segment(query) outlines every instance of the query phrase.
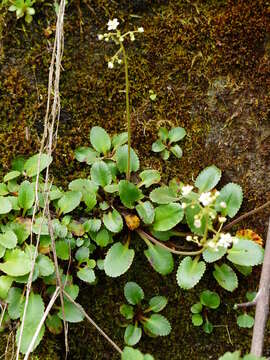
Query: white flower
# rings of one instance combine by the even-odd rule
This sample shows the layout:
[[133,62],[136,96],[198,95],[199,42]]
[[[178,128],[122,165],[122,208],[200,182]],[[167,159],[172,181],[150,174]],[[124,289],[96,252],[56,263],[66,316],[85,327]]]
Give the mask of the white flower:
[[229,234],[231,233],[221,233],[220,236],[218,243],[218,245],[223,247],[228,248],[231,244],[233,241],[233,239],[231,235]]
[[226,208],[227,206],[227,204],[223,201],[221,202],[220,203],[220,207],[222,208]]
[[102,40],[104,36],[105,35],[99,34],[98,36],[98,40]]
[[130,35],[130,40],[133,41],[135,40],[135,37],[133,32],[131,32]]
[[122,63],[122,59],[118,59],[117,61],[119,65],[120,64]]
[[226,220],[226,217],[219,217],[218,219],[220,223],[222,223],[226,222],[227,218]]
[[120,36],[119,39],[120,42],[123,42],[124,41],[124,37],[122,36]]
[[207,247],[214,249],[218,248],[217,247],[216,241],[215,243],[213,240],[211,240],[207,242]]
[[108,63],[108,68],[111,69],[115,66],[114,65],[112,61],[111,61],[109,62]]
[[181,209],[185,209],[187,206],[187,204],[186,203],[182,203],[181,207],[183,208]]
[[139,27],[137,31],[140,33],[143,33],[144,32],[144,28],[143,27]]
[[194,226],[197,228],[200,228],[201,226],[201,220],[200,219],[196,219],[194,222]]
[[117,18],[112,19],[114,20],[109,20],[107,24],[108,28],[108,31],[115,30],[116,30],[119,24],[119,22]]
[[199,201],[205,206],[206,206],[210,205],[213,200],[211,193],[212,192],[205,192],[207,193],[202,193],[199,198]]
[[186,240],[188,241],[192,241],[193,240],[192,236],[188,235],[187,237],[186,235]]
[[182,195],[185,196],[187,195],[192,191],[193,187],[194,186],[188,185],[184,186],[182,188]]

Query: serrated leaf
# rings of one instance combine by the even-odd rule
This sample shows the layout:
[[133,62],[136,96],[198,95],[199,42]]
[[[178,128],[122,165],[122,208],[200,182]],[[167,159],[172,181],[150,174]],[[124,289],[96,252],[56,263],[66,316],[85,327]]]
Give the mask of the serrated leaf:
[[54,264],[52,260],[49,257],[42,254],[40,254],[37,256],[36,263],[37,267],[38,267],[40,277],[41,276],[48,276],[54,273]]
[[2,214],[6,214],[10,212],[12,209],[12,203],[9,201],[10,200],[2,196],[0,196],[0,215]]
[[24,209],[24,213],[29,209],[31,209],[34,203],[35,198],[35,194],[33,185],[28,181],[24,181],[20,186],[18,196],[18,204],[20,208]]
[[121,231],[123,227],[123,221],[122,217],[118,211],[114,209],[108,213],[103,215],[103,222],[106,228],[110,231],[114,233],[117,233]]
[[235,290],[236,289],[238,285],[238,281],[237,276],[231,267],[226,264],[222,264],[221,266],[215,265],[214,264],[215,270],[213,271],[213,275],[216,280],[219,284],[222,287],[226,290],[231,292]]
[[142,202],[136,206],[136,210],[139,216],[145,224],[151,224],[154,220],[155,213],[154,208],[150,201],[145,201],[147,202]]
[[[238,184],[232,183],[228,183],[230,184],[225,185],[221,190],[217,200],[216,205],[217,210],[222,211],[222,214],[227,215],[231,218],[235,216],[238,212],[241,206],[243,199],[243,194],[242,189]],[[226,203],[226,208],[222,208],[220,205],[221,201]]]
[[142,330],[141,328],[130,324],[131,325],[128,325],[125,331],[124,338],[125,343],[130,346],[134,346],[135,345],[140,341],[142,334]]
[[75,256],[76,259],[79,263],[87,261],[89,257],[90,253],[89,248],[84,246],[81,247],[76,251]]
[[125,285],[124,290],[124,294],[127,301],[132,305],[136,305],[140,303],[144,298],[144,293],[142,289],[137,283],[133,282],[127,282]]
[[122,245],[120,242],[116,242],[110,249],[107,254],[105,258],[104,265],[104,269],[106,274],[111,277],[117,277],[123,274],[128,270],[131,265],[132,264],[135,253],[133,249],[129,249],[126,245]]
[[127,144],[128,138],[128,133],[126,132],[122,132],[124,133],[117,134],[113,136],[112,141],[112,145],[115,150],[120,146],[125,144],[126,142]]
[[[121,146],[117,149],[115,157],[116,157],[116,163],[117,167],[121,174],[122,173],[127,173],[128,157],[128,145],[125,145]],[[131,147],[130,152],[130,172],[135,172],[139,170],[140,164],[139,159],[137,155],[133,149]]]
[[220,303],[220,298],[218,294],[209,290],[204,290],[200,295],[200,300],[201,304],[207,307],[212,309],[216,309],[219,307]]
[[203,318],[201,314],[197,313],[198,314],[193,314],[191,320],[192,318],[192,324],[195,326],[201,326],[203,323]]
[[139,175],[142,181],[141,180],[140,186],[144,186],[143,185],[147,188],[154,184],[159,183],[161,179],[161,177],[159,171],[155,170],[143,170]]
[[170,150],[179,160],[183,155],[183,152],[181,147],[179,145],[175,145],[171,147]]
[[121,180],[119,183],[119,193],[121,201],[126,207],[130,209],[134,207],[136,202],[140,200],[143,196],[141,190],[137,188],[134,184],[126,180]]
[[[84,318],[84,316],[78,308],[72,303],[70,301],[64,300],[64,309],[65,319],[67,322],[74,323],[81,322]],[[62,311],[62,309],[60,309],[57,315],[58,315],[59,318],[63,320],[64,319]]]
[[90,284],[95,282],[96,278],[94,270],[88,267],[85,267],[81,269],[77,272],[77,277],[82,280]]
[[87,232],[91,231],[89,232],[95,232],[99,231],[99,230],[101,226],[101,220],[99,219],[90,219],[85,222],[84,222],[83,226],[85,231]]
[[158,206],[155,210],[155,216],[153,225],[153,229],[156,231],[166,231],[171,229],[177,225],[182,220],[184,216],[184,212],[180,204],[176,203],[170,203],[172,204]]
[[152,334],[158,336],[168,336],[171,331],[171,326],[168,320],[163,316],[159,314],[153,314],[148,319],[143,322],[144,328]]
[[7,182],[14,179],[18,178],[21,174],[21,172],[16,170],[12,170],[14,171],[9,172],[5,175],[3,180],[5,181],[3,182]]
[[107,229],[103,229],[99,231],[94,239],[98,246],[99,245],[101,247],[105,247],[111,242],[111,238],[110,234]]
[[199,189],[201,193],[206,192],[213,189],[218,183],[221,177],[221,170],[216,167],[217,166],[212,165],[212,166],[207,167],[202,171],[200,173],[196,179],[195,184],[195,186]]
[[4,263],[0,263],[0,270],[7,274],[7,275],[17,277],[15,276],[20,276],[25,275],[29,273],[31,269],[31,262],[30,258],[26,255],[26,253],[19,249],[14,249],[12,250],[6,251],[5,257],[4,258],[5,262]]
[[168,138],[170,143],[177,142],[181,140],[186,136],[186,132],[184,128],[180,127],[175,127],[170,130],[168,134]]
[[63,240],[57,240],[55,244],[57,257],[61,259],[62,260],[68,260],[69,258],[69,247],[67,243]]
[[65,195],[58,200],[58,205],[62,213],[66,214],[74,210],[80,203],[82,197],[82,193],[77,191],[69,191],[64,194]]
[[22,295],[22,291],[20,288],[12,287],[9,291],[7,296],[6,301],[8,304],[8,313],[11,319],[14,320],[15,320],[21,317],[20,316],[23,300],[24,298]]
[[38,174],[38,162],[40,162],[39,167],[39,172],[41,172],[52,163],[52,157],[49,155],[45,154],[41,154],[40,157],[40,161],[39,158],[39,154],[36,154],[28,159],[24,164],[24,170],[25,170],[28,177],[32,177]]
[[150,197],[151,201],[160,204],[169,204],[178,200],[180,200],[179,199],[171,188],[167,186],[163,186],[158,188],[157,188],[152,191],[151,190]]
[[203,261],[191,260],[193,259],[189,256],[190,257],[185,257],[181,262],[178,268],[176,278],[177,278],[177,282],[180,287],[184,289],[190,289],[192,288],[199,282],[203,275],[206,269],[206,265]]
[[85,147],[80,147],[75,150],[75,158],[80,162],[86,162],[88,165],[92,165],[98,159],[99,153],[92,149],[93,148]]
[[0,276],[0,298],[3,300],[5,300],[8,295],[8,293],[14,279],[12,277],[4,275]]
[[97,184],[103,187],[110,184],[112,180],[112,176],[108,166],[107,165],[104,161],[98,161],[93,164],[91,168],[91,179]]
[[154,245],[149,243],[148,245],[148,249],[144,251],[144,253],[152,267],[159,273],[163,275],[167,275],[173,271],[174,263],[172,254],[167,250],[163,248],[158,245]]
[[227,250],[227,248],[223,247],[218,247],[216,252],[216,249],[213,249],[208,247],[208,248],[205,249],[202,254],[203,255],[203,259],[208,263],[212,263],[220,259],[226,254]]
[[90,132],[90,142],[94,149],[100,153],[106,154],[110,149],[111,147],[111,141],[110,137],[106,131],[102,128],[98,126],[96,126],[92,128]]
[[144,356],[143,355],[139,350],[128,347],[125,347],[121,356],[121,360],[144,360]]
[[8,249],[13,249],[17,244],[17,237],[13,230],[9,230],[4,233],[5,234],[0,234],[0,245]]
[[150,310],[157,313],[158,312],[162,311],[166,306],[168,302],[167,298],[163,296],[155,296],[151,298],[149,302],[149,310]]
[[245,276],[249,276],[252,272],[252,266],[243,266],[235,264],[234,265],[234,266],[241,274]]
[[55,335],[61,334],[62,330],[63,330],[63,326],[62,321],[56,314],[52,315],[49,314],[47,318],[45,323],[50,332]]
[[261,246],[251,240],[237,239],[237,241],[234,241],[232,248],[228,250],[228,252],[227,259],[232,262],[238,265],[245,266],[253,266],[261,264],[263,261],[264,250]]
[[242,328],[252,328],[254,324],[254,318],[246,313],[245,314],[239,315],[237,318],[237,325]]

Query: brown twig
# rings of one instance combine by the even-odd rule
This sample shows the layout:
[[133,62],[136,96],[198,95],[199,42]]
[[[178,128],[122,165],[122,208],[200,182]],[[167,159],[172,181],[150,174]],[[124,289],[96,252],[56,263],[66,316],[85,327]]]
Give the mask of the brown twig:
[[72,298],[64,289],[63,292],[64,294],[72,304],[77,307],[77,308],[85,317],[98,331],[121,355],[122,353],[122,351],[118,345],[104,332],[86,312],[82,306],[78,303],[72,299]]
[[265,248],[264,260],[263,262],[260,280],[259,289],[260,294],[258,297],[256,304],[255,319],[253,331],[251,350],[251,354],[252,354],[258,357],[262,356],[263,351],[264,339],[264,334],[268,316],[269,310],[270,286],[270,217],[269,221],[267,237]]
[[253,301],[237,304],[234,305],[234,308],[235,310],[239,308],[245,308],[249,307],[256,306],[261,293],[261,290],[259,290],[255,297]]
[[234,225],[248,217],[249,217],[259,212],[269,206],[270,206],[270,200],[264,204],[242,215],[237,218],[228,224],[223,227],[223,230],[227,230],[231,229]]

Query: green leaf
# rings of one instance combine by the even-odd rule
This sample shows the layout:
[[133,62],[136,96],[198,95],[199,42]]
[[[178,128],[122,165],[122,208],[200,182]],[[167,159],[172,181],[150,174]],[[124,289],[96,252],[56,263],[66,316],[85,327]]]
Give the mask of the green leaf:
[[70,212],[74,210],[75,208],[79,206],[82,197],[82,193],[77,191],[67,191],[61,199],[59,199],[58,204],[59,207],[61,212],[65,214]]
[[13,249],[17,244],[17,237],[15,233],[11,230],[9,230],[4,233],[5,234],[0,234],[0,244],[4,247],[8,249]]
[[5,181],[3,182],[7,182],[14,179],[18,178],[21,174],[21,172],[19,171],[14,170],[10,172],[9,172],[5,175],[3,180]]
[[208,248],[205,249],[202,254],[203,256],[203,258],[206,262],[211,263],[216,261],[220,259],[226,254],[227,250],[225,247],[218,247],[216,252],[216,249]]
[[206,267],[205,263],[202,261],[197,261],[196,259],[192,260],[193,259],[189,256],[190,257],[185,257],[181,262],[178,268],[176,277],[179,286],[184,289],[190,289],[192,288],[199,282],[203,275],[205,271]]
[[[79,286],[74,284],[69,284],[71,285],[66,285],[64,290],[65,290],[66,293],[70,295],[69,296],[74,300],[78,297],[79,291]],[[64,295],[64,299],[68,302],[69,301],[67,297],[65,296],[67,295]],[[65,278],[61,281],[65,282],[66,278],[64,277]]]
[[124,133],[117,134],[113,136],[112,141],[112,145],[115,150],[120,146],[125,144],[126,142],[127,144],[128,138],[128,133],[126,132],[122,132]]
[[1,276],[0,277],[0,297],[3,301],[8,295],[8,293],[14,279],[12,277],[4,275],[3,275]]
[[147,188],[154,184],[159,183],[161,179],[161,177],[159,171],[155,170],[145,170],[139,174],[140,177],[142,181],[141,180],[140,186],[144,186],[143,185]]
[[220,266],[214,264],[215,270],[213,271],[213,275],[216,280],[219,284],[222,287],[226,290],[231,292],[235,290],[236,289],[238,285],[238,281],[237,277],[235,273],[231,267],[225,264],[223,264]]
[[130,249],[125,245],[123,245],[119,242],[116,242],[110,249],[107,254],[105,258],[104,265],[104,269],[106,274],[111,277],[117,277],[125,273],[130,267],[133,261],[134,255],[135,255],[134,250]]
[[201,193],[206,192],[213,189],[218,183],[221,177],[221,170],[216,167],[216,166],[213,165],[206,168],[201,172],[200,173],[196,179],[195,184],[195,186],[199,189]]
[[96,244],[100,246],[101,247],[105,247],[111,242],[111,238],[110,234],[107,229],[102,229],[102,230],[98,232],[94,240],[95,240]]
[[245,276],[249,276],[252,272],[252,266],[243,266],[235,264],[234,265],[234,266],[241,274]]
[[76,259],[79,263],[87,261],[89,257],[90,253],[89,248],[87,247],[83,246],[79,248],[76,252],[75,257]]
[[22,291],[20,288],[12,287],[9,291],[7,296],[6,301],[8,304],[8,313],[11,319],[14,320],[20,318],[20,314],[22,309],[22,305],[24,297],[22,295]]
[[198,314],[193,314],[192,317],[192,324],[195,326],[201,326],[203,323],[203,318],[201,314],[197,313]]
[[4,263],[0,263],[0,270],[1,270],[5,273],[10,276],[15,276],[13,277],[25,275],[29,273],[31,269],[31,262],[30,258],[26,255],[26,253],[21,250],[17,249],[13,249],[13,250],[6,251],[5,257],[4,258],[5,262]]
[[177,142],[181,140],[186,136],[186,132],[184,128],[180,127],[175,127],[170,130],[168,134],[168,138],[170,143]]
[[202,304],[199,302],[194,304],[193,304],[190,309],[193,314],[197,314],[201,313],[201,312],[203,308]]
[[90,284],[95,282],[96,278],[94,270],[88,267],[84,267],[84,268],[79,270],[77,273],[77,277],[82,280]]
[[9,213],[12,209],[12,204],[9,199],[6,198],[2,196],[0,196],[0,216],[1,214],[5,214]]
[[129,347],[125,347],[121,357],[121,360],[145,360],[143,355],[140,351]]
[[[127,145],[123,145],[118,148],[116,152],[116,161],[117,167],[121,174],[122,173],[127,173],[128,157],[128,147]],[[133,149],[131,147],[130,152],[130,170],[131,172],[135,172],[139,170],[140,163],[137,155]]]
[[218,294],[209,290],[204,290],[200,295],[200,300],[201,304],[207,307],[212,309],[216,309],[219,307],[220,303],[220,298]]
[[153,314],[148,319],[143,322],[144,328],[152,334],[158,336],[168,336],[171,331],[171,326],[168,320],[163,316],[159,314]]
[[177,158],[181,158],[183,156],[183,152],[181,147],[179,145],[175,145],[171,147],[170,150]]
[[63,326],[62,321],[56,314],[52,315],[49,314],[47,318],[45,323],[47,327],[52,334],[57,335],[61,334],[62,330],[63,330]]
[[130,305],[124,304],[120,306],[120,313],[128,320],[132,319],[134,316],[134,310],[132,306]]
[[168,160],[170,156],[170,152],[166,149],[164,149],[161,153],[161,155],[162,159],[166,161],[167,160]]
[[162,311],[166,306],[168,302],[167,298],[163,296],[155,296],[151,298],[149,302],[149,310],[150,310],[157,313],[158,312]]
[[42,254],[40,254],[37,256],[36,263],[37,267],[38,267],[40,277],[41,276],[48,276],[54,273],[54,264],[52,260],[49,257]]
[[173,190],[167,186],[163,186],[158,188],[157,188],[152,191],[151,190],[150,197],[151,201],[160,204],[169,204],[178,200],[180,199],[178,198]]
[[144,253],[152,267],[159,273],[163,275],[167,275],[173,271],[174,263],[172,254],[170,252],[163,248],[158,245],[154,245],[150,243],[148,245],[148,249],[144,251]]
[[[196,205],[189,206],[185,209],[186,219],[189,227],[191,231],[198,235],[199,235],[203,236],[204,234],[206,225],[207,217],[206,215],[203,215],[200,220],[201,220],[201,227],[197,228],[194,224],[196,214],[197,215],[199,215],[201,210],[199,205],[198,204],[194,204]],[[211,222],[208,219],[209,223]]]
[[[41,319],[44,313],[44,304],[42,299],[40,295],[31,292],[29,299],[28,305],[26,311],[24,326],[22,334],[22,339],[20,348],[20,352],[24,354],[26,353],[34,335]],[[37,347],[41,340],[43,336],[45,328],[43,325],[36,341],[32,350],[32,351]],[[21,326],[17,329],[16,337],[16,341],[17,347],[21,331]]]
[[127,282],[125,285],[124,290],[124,294],[127,301],[132,305],[136,305],[140,303],[144,298],[144,293],[142,289],[137,283],[133,282]]
[[246,313],[245,314],[239,315],[237,318],[237,325],[242,328],[252,328],[254,324],[254,318]]
[[23,172],[24,168],[25,161],[24,157],[20,156],[19,156],[17,157],[16,157],[12,160],[11,165],[12,170],[15,170],[20,172],[21,173]]
[[61,259],[62,260],[68,260],[69,258],[69,247],[67,243],[63,240],[57,240],[55,244],[57,257]]
[[[67,322],[74,323],[81,322],[84,318],[84,316],[78,308],[72,303],[70,301],[64,300],[64,309],[65,319]],[[59,318],[63,320],[64,319],[62,311],[62,309],[60,309],[57,315],[58,315]]]
[[[222,188],[218,197],[216,206],[217,210],[222,212],[222,214],[227,215],[231,218],[235,216],[238,212],[241,206],[243,199],[243,195],[242,188],[237,184],[233,183],[229,183]],[[226,203],[226,208],[222,208],[220,205],[221,201]]]
[[103,222],[106,228],[110,231],[114,233],[117,233],[121,231],[123,227],[123,222],[122,217],[117,210],[113,209],[113,211],[103,215]]
[[18,206],[19,204],[20,208],[23,208],[25,213],[28,209],[31,209],[34,203],[35,198],[35,194],[33,184],[32,184],[28,181],[24,181],[20,186],[19,190],[18,199]]
[[95,232],[99,231],[99,230],[101,226],[101,220],[99,219],[90,219],[86,221],[83,225],[85,231],[88,232]]
[[226,352],[223,356],[218,359],[221,360],[240,360],[240,351],[235,351],[234,353],[228,352]]
[[[38,170],[39,154],[36,154],[27,160],[24,165],[24,170],[25,170],[28,177],[32,177],[38,174]],[[41,172],[52,163],[52,157],[46,154],[41,154],[40,157],[39,172]]]
[[184,212],[180,204],[176,203],[171,203],[167,205],[162,205],[158,206],[155,210],[155,217],[153,225],[153,229],[156,231],[166,231],[171,229],[177,225],[182,220],[184,216]]
[[154,217],[155,213],[154,208],[150,201],[145,201],[147,202],[142,202],[136,206],[136,210],[139,216],[145,224],[150,224],[154,221]]
[[166,142],[167,138],[168,140],[169,133],[167,129],[168,128],[162,127],[161,127],[158,132],[158,136],[162,141]]
[[253,266],[261,264],[263,261],[264,250],[261,246],[251,240],[240,239],[236,239],[239,241],[234,242],[232,248],[228,250],[228,252],[227,259],[234,263],[238,265],[245,266]]
[[247,291],[246,293],[246,297],[249,302],[253,301],[257,295],[257,292],[251,292]]
[[136,345],[140,340],[142,335],[142,328],[129,324],[125,331],[124,338],[124,340],[127,345],[132,346]]
[[100,153],[106,154],[110,149],[111,147],[111,141],[110,137],[106,131],[102,128],[98,126],[96,126],[92,128],[90,132],[90,140],[91,144],[94,148],[94,149]]
[[82,193],[83,197],[90,193],[94,193],[95,194],[98,190],[98,185],[94,182],[88,179],[76,179],[69,183],[68,188],[72,191],[78,191]]
[[159,152],[163,151],[166,147],[164,143],[159,139],[153,143],[152,146],[152,151],[155,152]]
[[125,207],[132,209],[135,205],[135,202],[139,201],[143,196],[141,190],[140,190],[132,183],[126,180],[121,180],[119,183],[119,193],[121,201]]
[[80,162],[85,162],[89,165],[92,165],[97,159],[99,155],[100,154],[91,148],[87,147],[80,147],[75,150],[75,158]]
[[213,329],[213,327],[212,323],[211,323],[208,321],[206,321],[203,326],[203,328],[204,332],[208,334],[212,333]]
[[94,182],[99,185],[103,187],[110,184],[112,180],[112,176],[108,166],[107,165],[104,161],[98,161],[93,164],[91,168],[91,177]]
[[0,183],[0,196],[3,196],[8,194],[9,193],[7,185],[3,183]]

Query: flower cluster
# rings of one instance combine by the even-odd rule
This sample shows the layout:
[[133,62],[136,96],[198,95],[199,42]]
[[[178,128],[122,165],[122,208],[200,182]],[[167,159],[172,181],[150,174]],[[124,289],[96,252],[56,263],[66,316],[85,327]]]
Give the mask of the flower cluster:
[[143,33],[144,31],[143,27],[138,27],[137,30],[129,31],[123,34],[121,32],[118,28],[119,24],[119,22],[117,18],[112,19],[114,20],[109,20],[107,24],[108,33],[100,34],[98,36],[98,40],[103,40],[107,42],[110,40],[114,41],[117,45],[121,45],[118,51],[114,54],[108,62],[108,68],[110,69],[114,68],[114,64],[116,63],[121,64],[122,62],[120,55],[122,55],[124,50],[123,45],[124,40],[128,38],[132,41],[135,41],[135,33]]
[[226,249],[232,245],[232,243],[236,243],[237,242],[237,238],[232,237],[230,233],[219,233],[219,234],[209,241],[207,242],[207,246],[210,248],[215,249],[213,250],[218,251],[218,248],[221,247],[226,248]]

